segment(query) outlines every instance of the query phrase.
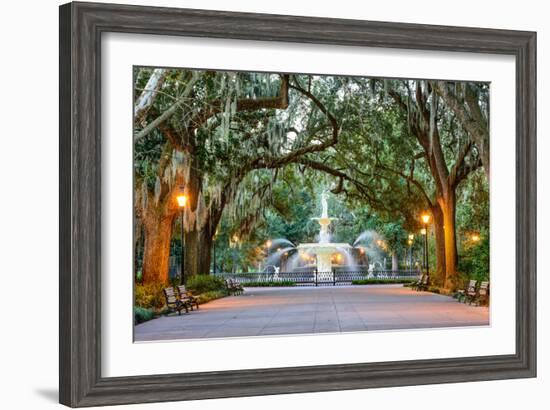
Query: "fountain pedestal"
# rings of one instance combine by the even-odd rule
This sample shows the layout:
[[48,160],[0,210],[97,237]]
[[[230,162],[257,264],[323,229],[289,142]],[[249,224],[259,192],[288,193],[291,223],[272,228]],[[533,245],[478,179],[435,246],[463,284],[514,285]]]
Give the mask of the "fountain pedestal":
[[316,271],[323,274],[318,275],[318,282],[333,281],[333,266],[341,266],[338,264],[333,264],[332,259],[332,255],[337,254],[348,253],[352,247],[346,243],[332,243],[329,242],[325,243],[306,243],[297,245],[297,249],[300,253],[304,253],[308,255],[315,255],[316,259]]
[[346,243],[330,243],[330,237],[329,228],[331,221],[335,219],[328,216],[328,210],[327,193],[323,192],[321,197],[322,212],[320,218],[311,218],[320,224],[319,243],[308,243],[300,244],[296,247],[300,253],[304,253],[308,255],[315,255],[316,259],[316,271],[322,275],[318,275],[317,279],[321,281],[333,281],[333,268],[332,257],[334,253],[339,254],[341,258],[343,252],[349,259],[351,246]]
[[318,252],[317,251],[316,258],[317,271],[320,272],[331,272],[332,274],[332,264],[331,259],[333,251],[332,249],[325,249]]

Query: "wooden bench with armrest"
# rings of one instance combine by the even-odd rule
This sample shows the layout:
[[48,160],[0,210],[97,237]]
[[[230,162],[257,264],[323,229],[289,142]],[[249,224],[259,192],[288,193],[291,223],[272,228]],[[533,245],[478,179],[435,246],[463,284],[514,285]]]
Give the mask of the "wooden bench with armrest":
[[189,291],[187,290],[185,285],[179,285],[176,287],[179,294],[179,298],[183,303],[187,303],[191,309],[192,311],[194,305],[197,309],[199,309],[198,299]]
[[229,292],[234,295],[241,294],[243,291],[244,290],[242,286],[238,283],[234,281],[233,280],[232,278],[228,278],[226,281],[226,285],[228,289]]
[[466,288],[467,289],[461,289],[457,290],[457,300],[460,302],[466,302],[466,301],[469,297],[469,295],[475,295],[477,281],[475,280],[470,280]]
[[489,281],[482,281],[478,290],[477,295],[473,301],[477,303],[479,305],[484,304],[488,304],[489,300]]
[[170,288],[164,288],[163,291],[166,300],[166,304],[167,308],[171,311],[177,311],[180,316],[181,312],[184,308],[187,314],[189,310],[189,304],[178,299],[173,288],[169,287]]
[[428,283],[428,276],[425,274],[423,274],[419,280],[411,286],[411,288],[417,291],[425,290],[428,289],[429,284]]

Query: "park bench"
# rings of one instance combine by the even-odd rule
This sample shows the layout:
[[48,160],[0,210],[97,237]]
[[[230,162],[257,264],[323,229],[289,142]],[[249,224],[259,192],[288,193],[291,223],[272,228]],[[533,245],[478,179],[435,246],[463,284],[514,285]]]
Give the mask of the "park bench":
[[470,280],[466,289],[461,289],[457,290],[456,295],[457,300],[460,302],[465,302],[467,298],[467,295],[468,291],[473,292],[471,291],[475,292],[475,290],[477,282],[476,280]]
[[417,291],[426,290],[428,287],[428,276],[424,274],[423,274],[421,278],[411,286],[411,288]]
[[489,282],[487,281],[482,281],[481,283],[474,301],[479,305],[484,304],[488,304],[489,296]]
[[191,309],[192,311],[193,309],[193,304],[198,310],[199,308],[198,299],[189,291],[186,289],[185,285],[179,285],[176,287],[179,294],[179,300],[183,302],[183,303],[187,303]]
[[241,294],[244,290],[241,284],[235,282],[230,278],[226,280],[226,285],[229,292],[234,295]]
[[468,302],[470,305],[474,299],[477,297],[477,281],[475,280],[470,280],[469,284],[464,294],[464,300],[463,298],[464,303]]
[[178,299],[173,288],[169,287],[170,288],[164,288],[163,291],[166,301],[166,305],[169,311],[177,311],[180,316],[181,312],[184,308],[187,314],[189,310],[188,304]]
[[424,276],[420,277],[416,282],[414,282],[409,285],[411,289],[417,290],[416,289],[416,287],[420,285],[422,280]]

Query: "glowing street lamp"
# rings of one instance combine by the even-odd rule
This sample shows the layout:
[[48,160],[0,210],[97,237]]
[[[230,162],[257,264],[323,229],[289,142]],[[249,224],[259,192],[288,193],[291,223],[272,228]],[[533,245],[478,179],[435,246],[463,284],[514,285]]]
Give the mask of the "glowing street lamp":
[[268,239],[265,244],[266,252],[266,258],[267,256],[266,262],[266,266],[269,262],[269,260],[271,248],[273,244],[271,240]]
[[423,221],[424,225],[427,225],[430,221],[430,215],[427,213],[425,213],[421,215],[422,223]]
[[185,194],[183,185],[181,186],[178,194],[176,198],[178,206],[181,211],[181,242],[180,240],[181,248],[181,277],[180,275],[181,284],[185,284],[185,275],[184,271],[185,267],[184,250],[185,252],[184,239],[184,212],[188,197]]
[[428,243],[428,224],[430,221],[430,215],[426,212],[425,212],[421,215],[421,219],[424,225],[423,231],[424,239],[424,255],[425,259],[426,275],[426,283],[429,284],[429,264]]
[[472,242],[476,243],[480,241],[480,239],[481,239],[479,234],[475,233],[471,235],[471,238]]
[[236,272],[237,264],[237,259],[238,255],[237,252],[238,252],[237,248],[239,245],[240,237],[236,234],[234,234],[230,239],[229,244],[233,251],[232,253],[233,257],[233,263],[232,270],[234,274]]
[[386,251],[387,249],[387,245],[385,241],[380,239],[379,238],[376,242],[376,243],[382,250]]
[[414,240],[414,234],[409,234],[408,236],[408,240],[407,242],[409,246],[409,270],[412,271],[412,247]]
[[180,208],[184,208],[187,202],[187,196],[183,193],[181,194],[180,194],[176,197],[179,209]]

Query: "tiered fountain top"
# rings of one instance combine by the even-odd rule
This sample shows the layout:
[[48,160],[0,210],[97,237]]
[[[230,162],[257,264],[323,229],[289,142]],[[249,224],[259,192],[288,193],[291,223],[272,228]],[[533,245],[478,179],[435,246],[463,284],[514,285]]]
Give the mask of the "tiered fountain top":
[[331,271],[332,267],[331,255],[340,251],[353,248],[347,243],[333,243],[329,242],[330,237],[329,228],[331,222],[338,218],[332,218],[328,216],[328,205],[326,192],[323,192],[321,196],[322,213],[320,217],[311,219],[317,220],[320,226],[319,238],[319,242],[315,243],[304,243],[297,246],[297,250],[311,254],[315,254],[317,258],[317,270],[321,272]]
[[311,218],[318,222],[320,226],[319,238],[319,242],[315,243],[309,243],[299,244],[297,248],[300,249],[309,249],[318,248],[322,249],[327,248],[334,249],[334,253],[338,250],[335,248],[352,248],[352,246],[347,243],[333,243],[329,242],[330,238],[329,227],[333,220],[335,220],[338,218],[333,218],[328,216],[328,210],[327,193],[323,192],[321,196],[321,203],[322,209],[321,216],[317,218]]

